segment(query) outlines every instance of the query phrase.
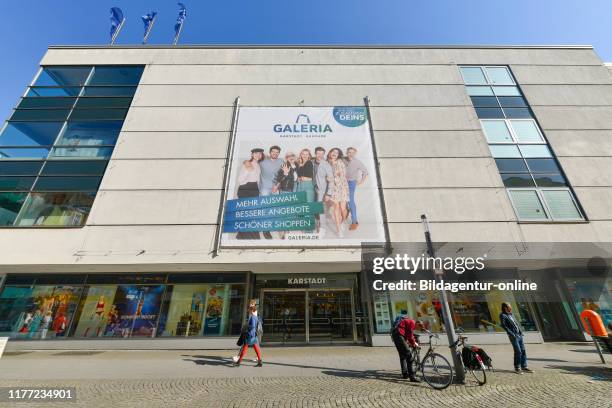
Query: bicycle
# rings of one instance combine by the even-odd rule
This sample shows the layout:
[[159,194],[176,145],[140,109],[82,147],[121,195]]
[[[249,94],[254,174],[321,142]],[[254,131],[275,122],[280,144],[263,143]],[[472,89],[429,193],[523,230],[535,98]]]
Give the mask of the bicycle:
[[[429,347],[422,360],[420,358],[420,348],[412,348],[411,353],[413,372],[416,373],[420,372],[422,377],[428,385],[435,389],[440,390],[447,388],[453,382],[453,370],[451,365],[445,357],[435,352],[434,344],[434,339],[439,339],[439,335],[432,333],[427,330],[423,330],[429,335]],[[418,335],[415,335],[418,343]]]
[[[464,330],[460,328],[456,330],[458,337],[454,344],[451,348],[454,348],[458,356],[459,361],[462,361],[466,372],[470,374],[480,386],[484,385],[487,381],[485,365],[481,357],[478,353],[478,347],[466,344],[468,337],[460,335]],[[461,345],[461,350],[457,347]]]

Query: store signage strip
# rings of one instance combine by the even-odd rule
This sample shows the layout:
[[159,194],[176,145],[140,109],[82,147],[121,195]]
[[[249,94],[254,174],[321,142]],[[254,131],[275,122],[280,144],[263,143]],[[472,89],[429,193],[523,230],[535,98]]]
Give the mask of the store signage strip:
[[264,196],[228,200],[226,206],[226,212],[233,212],[241,210],[272,207],[294,204],[307,203],[307,198],[306,193],[302,191],[303,192],[295,192],[276,194]]
[[228,213],[226,213],[225,218],[226,222],[238,220],[245,220],[271,218],[303,216],[319,214],[323,213],[323,202],[316,202],[314,203],[306,203],[288,206],[247,209]]
[[251,220],[237,220],[229,222],[225,222],[223,226],[223,232],[254,232],[277,231],[295,231],[299,230],[306,231],[312,231],[315,227],[315,220],[314,216],[305,216],[303,217],[275,218]]

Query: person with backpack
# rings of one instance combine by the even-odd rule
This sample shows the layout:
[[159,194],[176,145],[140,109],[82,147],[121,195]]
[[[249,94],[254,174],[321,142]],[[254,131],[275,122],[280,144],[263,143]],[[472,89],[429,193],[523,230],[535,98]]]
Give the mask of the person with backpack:
[[257,361],[256,367],[262,367],[262,362],[261,353],[259,345],[259,337],[263,332],[261,321],[257,315],[257,309],[254,304],[250,304],[249,309],[249,317],[244,342],[238,360],[233,366],[240,366],[241,363],[248,350],[248,346],[252,346],[256,353],[257,357]]
[[502,311],[499,317],[500,319],[500,325],[506,332],[512,345],[514,352],[514,365],[516,374],[520,374],[523,372],[532,373],[533,371],[527,367],[527,358],[523,338],[523,334],[519,326],[512,313],[512,308],[510,304],[506,303],[502,303],[501,308]]
[[416,322],[408,317],[406,311],[402,310],[399,315],[394,321],[391,330],[391,338],[398,352],[403,379],[408,379],[412,382],[419,382],[414,373],[412,363],[412,354],[410,348],[418,348],[419,346],[414,335],[414,331],[416,327]]

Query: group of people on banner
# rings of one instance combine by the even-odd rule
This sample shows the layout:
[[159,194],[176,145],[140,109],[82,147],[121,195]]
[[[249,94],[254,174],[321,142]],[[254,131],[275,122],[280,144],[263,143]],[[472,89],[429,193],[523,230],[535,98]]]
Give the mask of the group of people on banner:
[[[238,174],[237,198],[257,197],[290,192],[305,192],[308,202],[322,202],[324,206],[324,213],[316,216],[316,232],[321,239],[326,235],[328,222],[337,238],[343,238],[346,230],[355,231],[359,225],[356,198],[356,189],[367,179],[368,173],[365,165],[357,158],[358,150],[353,147],[348,147],[345,152],[336,146],[328,150],[323,147],[316,147],[313,154],[310,149],[304,148],[297,152],[289,151],[285,152],[283,161],[281,147],[274,145],[266,152],[261,148],[252,148],[250,159],[243,161]],[[261,239],[260,232],[237,232],[237,239]],[[265,239],[273,239],[273,232],[267,231],[262,233]],[[285,232],[274,232],[279,240],[285,238]]]

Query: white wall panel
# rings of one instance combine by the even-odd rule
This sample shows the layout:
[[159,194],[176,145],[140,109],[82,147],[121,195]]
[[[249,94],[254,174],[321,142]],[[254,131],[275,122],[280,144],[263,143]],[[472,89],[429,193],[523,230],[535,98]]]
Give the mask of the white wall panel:
[[254,85],[245,84],[241,85],[140,85],[133,102],[133,106],[233,106],[236,97],[240,97],[241,105],[246,106],[323,106],[348,105],[363,105],[365,96],[369,96],[371,106],[446,106],[471,105],[463,85],[353,85]]
[[449,65],[408,65],[404,66],[388,65],[348,65],[344,66],[332,65],[277,65],[273,66],[257,65],[150,65],[141,78],[141,84],[431,84],[462,84],[462,80],[456,67]]
[[221,159],[179,159],[173,160],[163,159],[155,160],[114,160],[110,162],[100,188],[105,189],[152,190],[177,189],[220,189],[223,184],[223,168],[225,161]]

